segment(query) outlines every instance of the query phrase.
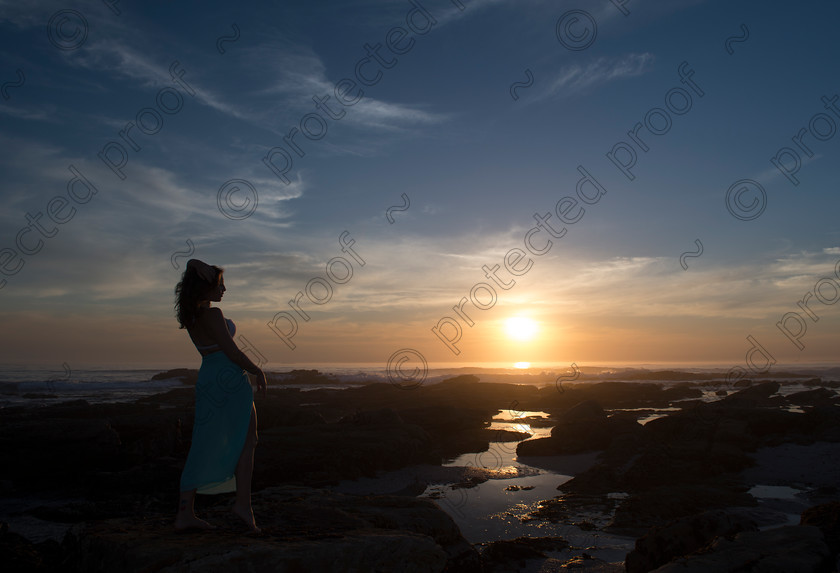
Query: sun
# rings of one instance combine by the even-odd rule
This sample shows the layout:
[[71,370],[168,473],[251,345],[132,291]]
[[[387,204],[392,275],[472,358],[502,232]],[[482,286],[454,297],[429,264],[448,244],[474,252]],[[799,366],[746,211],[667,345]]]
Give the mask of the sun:
[[527,341],[532,339],[538,330],[537,322],[529,318],[521,316],[515,316],[506,320],[505,325],[505,331],[510,338],[521,341]]

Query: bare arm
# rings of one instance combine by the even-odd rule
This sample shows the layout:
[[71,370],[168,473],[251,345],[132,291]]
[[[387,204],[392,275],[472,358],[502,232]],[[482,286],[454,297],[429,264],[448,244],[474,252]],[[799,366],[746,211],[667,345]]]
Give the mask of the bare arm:
[[248,372],[255,375],[259,375],[263,374],[261,369],[248,358],[238,347],[228,331],[222,312],[220,309],[214,307],[206,310],[202,317],[205,325],[213,340],[218,344],[221,351],[233,362]]

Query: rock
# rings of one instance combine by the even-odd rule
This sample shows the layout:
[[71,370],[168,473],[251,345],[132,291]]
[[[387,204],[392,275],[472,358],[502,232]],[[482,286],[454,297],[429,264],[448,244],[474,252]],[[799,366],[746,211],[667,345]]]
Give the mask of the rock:
[[371,425],[404,425],[405,423],[400,415],[391,408],[383,408],[383,409],[372,411],[359,411],[343,418],[338,422],[340,423],[366,426]]
[[0,452],[0,467],[4,468],[4,476],[13,480],[15,488],[30,490],[54,485],[58,475],[64,485],[83,485],[88,472],[107,468],[119,454],[123,446],[119,435],[107,420],[99,419],[51,418],[47,420],[39,419],[7,420],[0,428],[0,443],[4,444]]
[[768,573],[824,573],[833,569],[830,551],[819,528],[811,526],[787,526],[759,532],[743,532],[736,535],[733,539],[719,538],[706,549],[693,555],[681,558],[654,570],[655,573],[740,573],[746,571]]
[[[743,472],[755,463],[750,452],[793,441],[799,444],[811,444],[817,440],[832,441],[840,436],[840,410],[835,406],[817,406],[802,414],[736,402],[728,406],[713,404],[691,408],[647,423],[640,432],[627,434],[628,439],[614,438],[597,463],[558,488],[568,495],[593,495],[624,491],[630,496],[621,502],[610,525],[613,530],[631,531],[635,528],[662,525],[669,520],[723,507],[752,507],[756,502],[746,491],[750,488],[743,480]],[[529,441],[519,444],[518,453],[528,452]],[[766,386],[761,390],[766,396],[775,386]]]
[[326,422],[322,415],[313,410],[297,407],[288,407],[276,402],[272,402],[267,404],[261,404],[259,410],[258,419],[259,429],[266,429],[276,427],[305,426],[325,424]]
[[269,376],[270,383],[295,384],[337,384],[341,381],[334,375],[325,374],[315,369],[294,369],[289,372],[283,373],[273,373]]
[[665,485],[633,493],[619,504],[608,526],[612,531],[634,533],[641,527],[662,526],[671,521],[710,510],[737,507],[751,507],[757,505],[755,499],[745,491],[740,491],[731,484],[716,482],[711,480],[706,484],[683,484]]
[[606,421],[607,417],[602,407],[595,400],[588,400],[577,404],[561,415],[559,421],[560,424],[595,423]]
[[168,370],[167,371],[158,373],[152,376],[151,380],[164,380],[176,378],[180,379],[182,384],[195,385],[197,381],[198,373],[198,369],[177,368]]
[[427,432],[438,456],[442,458],[454,457],[465,452],[477,452],[487,450],[494,433],[486,429],[496,411],[488,409],[466,408],[445,405],[441,406],[424,406],[400,409],[399,414],[406,423],[417,425]]
[[816,388],[818,389],[798,392],[787,396],[787,399],[790,403],[798,405],[823,405],[831,403],[837,399],[837,394],[833,391],[826,388]]
[[803,512],[801,516],[800,525],[808,525],[818,527],[823,533],[825,540],[835,557],[840,551],[840,502],[831,502],[812,507]]
[[571,546],[566,540],[560,537],[520,537],[510,540],[502,540],[489,543],[480,556],[486,571],[494,571],[498,569],[508,569],[513,568],[518,571],[526,565],[526,560],[543,559],[547,558],[546,551],[561,551]]
[[255,517],[263,530],[262,535],[243,533],[244,527],[230,511],[227,499],[200,514],[216,526],[217,530],[175,533],[170,515],[159,515],[118,519],[77,525],[69,533],[65,543],[69,549],[68,564],[80,571],[163,572],[220,570],[229,571],[316,571],[321,572],[386,571],[440,572],[446,569],[477,573],[480,569],[478,554],[461,536],[456,525],[446,513],[427,500],[379,496],[364,497],[343,495],[310,488],[283,486],[266,489],[253,495]]
[[592,573],[624,573],[623,565],[610,563],[598,558],[594,558],[585,553],[569,560],[564,563],[559,563],[553,566],[549,565],[547,567],[540,569],[539,573],[553,573],[559,571],[570,571]]
[[301,426],[277,427],[260,430],[255,459],[254,485],[256,489],[280,482],[315,485],[325,485],[345,479],[355,479],[363,476],[372,477],[380,470],[396,469],[405,465],[433,461],[433,444],[428,433],[418,426],[404,422],[399,414],[388,409],[371,412],[359,412],[338,422]]
[[520,442],[517,447],[517,456],[536,456],[576,454],[607,449],[616,440],[625,439],[642,430],[642,426],[633,420],[617,415],[608,417],[599,404],[591,399],[579,403],[560,415],[558,422],[552,430],[550,438],[542,438]]
[[58,570],[61,556],[58,544],[54,541],[35,544],[20,535],[9,531],[8,526],[5,522],[0,522],[0,555],[2,555],[2,564],[4,573],[34,573]]
[[758,405],[777,393],[780,388],[780,383],[773,381],[767,381],[756,385],[747,387],[724,398],[716,403],[722,405],[734,405],[745,406]]
[[113,451],[115,447],[121,444],[120,437],[107,420],[97,419],[71,419],[53,418],[47,425],[40,420],[26,420],[5,427],[3,432],[4,436],[12,440],[21,440],[25,439],[44,443],[54,447],[68,447],[77,442],[87,443],[103,449],[103,454]]
[[558,450],[561,446],[557,439],[549,438],[538,438],[523,441],[517,444],[516,451],[517,457],[538,456],[551,456],[556,455]]
[[626,573],[646,573],[677,558],[694,552],[707,545],[720,536],[731,537],[742,531],[758,531],[755,522],[747,517],[721,510],[693,515],[673,521],[662,527],[654,527],[644,536],[636,540],[635,549],[628,554],[625,561]]
[[481,431],[487,435],[489,440],[495,442],[518,442],[530,438],[532,434],[528,433],[502,429],[490,429],[489,428]]

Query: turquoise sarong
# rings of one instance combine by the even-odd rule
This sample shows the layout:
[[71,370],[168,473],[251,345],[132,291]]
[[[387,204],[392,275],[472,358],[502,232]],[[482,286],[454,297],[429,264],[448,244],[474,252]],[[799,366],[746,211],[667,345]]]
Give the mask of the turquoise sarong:
[[253,390],[245,371],[230,360],[221,350],[203,357],[195,389],[196,395],[195,417],[191,445],[180,481],[180,492],[194,490],[202,494],[213,494],[231,492],[236,490],[235,470],[246,440],[253,406]]

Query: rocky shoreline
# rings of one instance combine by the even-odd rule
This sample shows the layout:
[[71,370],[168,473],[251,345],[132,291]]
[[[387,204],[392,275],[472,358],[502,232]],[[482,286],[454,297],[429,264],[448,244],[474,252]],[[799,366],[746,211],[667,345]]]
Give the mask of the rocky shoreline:
[[[463,376],[409,390],[388,384],[305,391],[273,384],[267,400],[257,400],[259,432],[254,479],[254,512],[264,531],[261,535],[246,534],[228,514],[229,496],[199,496],[196,510],[219,528],[211,532],[175,534],[172,526],[179,476],[190,442],[194,390],[187,386],[130,403],[93,405],[79,401],[35,408],[5,407],[0,427],[4,473],[0,482],[0,503],[8,510],[0,534],[5,571],[210,571],[442,571],[487,572],[581,569],[592,571],[834,571],[840,544],[840,455],[840,411],[835,382],[810,381],[806,392],[784,393],[783,382],[769,380],[720,390],[718,401],[705,402],[703,380],[672,384],[609,381],[567,385],[563,388],[480,382],[475,376]],[[414,466],[436,467],[459,454],[485,451],[491,442],[523,438],[488,429],[491,419],[503,410],[549,412],[553,426],[549,438],[520,441],[516,452],[523,460],[601,452],[595,463],[558,488],[528,519],[561,524],[588,510],[609,515],[601,530],[638,539],[623,563],[607,563],[584,554],[571,558],[563,538],[521,538],[474,546],[466,541],[449,515],[428,499],[415,498],[428,485],[420,482],[402,490],[352,495],[329,489],[339,483]],[[749,494],[756,485],[796,488],[791,500],[768,503]],[[453,478],[466,488],[493,477],[476,467]],[[643,425],[637,420],[666,407],[673,410]],[[18,534],[27,523],[43,537]],[[63,524],[64,536],[45,534]],[[790,516],[797,514],[801,524],[790,525]]]

